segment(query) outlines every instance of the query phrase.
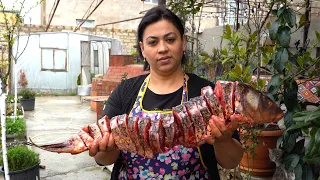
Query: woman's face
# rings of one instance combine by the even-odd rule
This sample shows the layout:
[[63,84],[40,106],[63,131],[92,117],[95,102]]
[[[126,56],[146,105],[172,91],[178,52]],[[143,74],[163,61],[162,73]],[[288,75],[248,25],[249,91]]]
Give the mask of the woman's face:
[[151,72],[155,72],[167,74],[167,73],[174,72],[179,68],[181,69],[181,62],[183,54],[186,48],[186,43],[185,36],[181,37],[179,30],[170,22],[166,20],[161,20],[148,26],[147,26],[143,34],[143,42],[140,42],[140,46],[144,57],[149,63]]

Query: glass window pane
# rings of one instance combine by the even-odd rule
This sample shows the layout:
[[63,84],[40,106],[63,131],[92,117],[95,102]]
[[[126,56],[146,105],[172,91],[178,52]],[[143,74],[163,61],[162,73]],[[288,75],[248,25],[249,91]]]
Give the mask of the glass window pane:
[[54,65],[54,69],[59,70],[66,70],[66,50],[55,50],[55,56],[54,54],[55,59],[54,60],[55,64]]
[[42,49],[42,69],[53,69],[53,50],[51,49]]

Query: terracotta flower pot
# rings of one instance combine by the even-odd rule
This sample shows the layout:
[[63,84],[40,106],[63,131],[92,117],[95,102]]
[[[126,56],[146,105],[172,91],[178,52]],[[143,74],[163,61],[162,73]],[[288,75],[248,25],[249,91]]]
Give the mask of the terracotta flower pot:
[[[259,146],[255,147],[254,151],[255,155],[254,159],[253,156],[249,153],[251,152],[245,152],[240,163],[240,168],[241,172],[249,173],[250,175],[259,176],[272,176],[275,170],[275,163],[270,160],[269,155],[269,149],[273,149],[276,148],[276,144],[279,137],[283,134],[285,130],[281,128],[281,130],[266,131],[262,131],[263,136],[258,136]],[[248,146],[250,146],[252,142],[248,141]]]

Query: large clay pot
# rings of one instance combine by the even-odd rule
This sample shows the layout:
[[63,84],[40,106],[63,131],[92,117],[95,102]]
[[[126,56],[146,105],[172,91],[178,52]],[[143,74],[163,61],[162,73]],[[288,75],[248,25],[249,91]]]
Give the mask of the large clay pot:
[[[254,151],[255,155],[254,159],[253,156],[249,153],[251,152],[245,152],[240,163],[240,168],[241,172],[249,173],[250,175],[257,176],[272,176],[275,170],[275,163],[270,160],[269,155],[269,149],[273,149],[276,148],[276,143],[279,138],[284,132],[283,128],[282,130],[264,131],[262,131],[263,136],[258,136],[257,138],[259,142],[259,146],[255,147]],[[250,146],[252,142],[248,142],[249,147]]]

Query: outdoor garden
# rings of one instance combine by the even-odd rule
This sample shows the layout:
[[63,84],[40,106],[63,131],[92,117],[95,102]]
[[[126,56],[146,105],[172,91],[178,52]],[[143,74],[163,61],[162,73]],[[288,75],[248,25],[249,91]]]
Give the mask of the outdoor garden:
[[[280,106],[285,114],[284,118],[277,123],[271,123],[255,126],[244,125],[239,129],[241,140],[245,153],[239,166],[233,170],[220,169],[225,179],[249,179],[254,176],[273,177],[274,179],[303,180],[320,180],[319,174],[320,166],[320,86],[320,56],[315,55],[320,46],[320,32],[310,30],[312,22],[312,10],[310,0],[297,1],[281,0],[249,1],[251,0],[236,1],[234,10],[235,24],[223,24],[220,47],[213,48],[211,52],[204,52],[199,36],[200,27],[203,10],[207,6],[207,1],[201,0],[169,0],[166,5],[180,16],[187,26],[188,36],[188,61],[184,68],[186,72],[194,72],[214,82],[218,80],[238,81],[249,84],[260,91],[264,92]],[[28,147],[23,145],[26,140],[24,115],[25,111],[34,109],[35,92],[27,88],[28,81],[23,71],[17,72],[19,80],[17,85],[20,89],[19,94],[11,91],[8,95],[3,92],[9,82],[12,66],[19,56],[11,54],[15,35],[21,22],[17,20],[6,25],[6,34],[2,34],[6,40],[6,49],[8,55],[6,64],[1,64],[1,68],[8,68],[7,72],[1,75],[3,97],[5,97],[6,121],[2,123],[2,144],[7,144],[8,148],[6,153],[7,159],[1,157],[0,166],[4,165],[3,159],[7,161],[9,170],[14,172],[39,166],[39,155],[28,149]],[[226,10],[228,0],[216,2]],[[222,18],[226,18],[226,11],[222,11]],[[241,8],[245,4],[246,10]],[[298,3],[300,8],[296,9]],[[304,96],[306,92],[308,96]]]
[[[24,5],[24,0],[20,5],[21,7],[19,11],[14,10],[15,3],[10,12],[17,12],[15,13],[7,14],[8,7],[5,7],[3,1],[0,1],[0,10],[3,16],[4,24],[2,35],[1,49],[2,53],[1,64],[1,70],[0,74],[1,78],[1,128],[1,159],[0,164],[1,168],[0,170],[6,178],[8,173],[11,179],[33,179],[36,177],[40,178],[39,175],[39,167],[40,159],[38,154],[26,146],[27,139],[26,130],[26,123],[24,118],[25,112],[34,110],[36,93],[32,90],[27,88],[28,82],[26,75],[23,71],[17,73],[15,69],[15,63],[21,54],[13,54],[12,52],[16,36],[20,34],[20,27],[22,23],[22,19],[24,18],[26,13],[23,13]],[[14,79],[16,82],[12,89],[12,83]],[[17,88],[21,88],[18,95]],[[35,8],[40,2],[34,5]]]
[[[239,130],[242,144],[246,151],[238,168],[232,171],[221,170],[227,179],[249,179],[253,176],[273,176],[273,179],[299,179],[306,180],[319,179],[320,159],[320,76],[320,57],[315,55],[314,51],[320,42],[320,33],[316,31],[310,31],[311,18],[314,11],[311,7],[309,0],[299,1],[276,0],[272,1],[235,1],[233,11],[236,18],[235,24],[224,25],[220,46],[212,49],[212,52],[205,52],[201,50],[202,45],[199,36],[199,25],[201,21],[203,10],[207,3],[206,1],[178,1],[170,0],[168,6],[180,15],[186,24],[190,24],[188,40],[190,46],[189,61],[185,67],[187,72],[195,72],[212,81],[220,80],[237,81],[247,83],[266,94],[280,105],[285,114],[284,118],[277,123],[272,123],[255,126],[244,125]],[[222,8],[226,8],[226,1],[219,2]],[[304,97],[306,91],[310,96]],[[206,69],[201,73],[198,69]],[[210,76],[209,72],[213,72],[214,76]],[[244,3],[246,8],[241,10]],[[245,18],[247,22],[240,21]],[[197,22],[198,28],[196,28],[195,22]]]

